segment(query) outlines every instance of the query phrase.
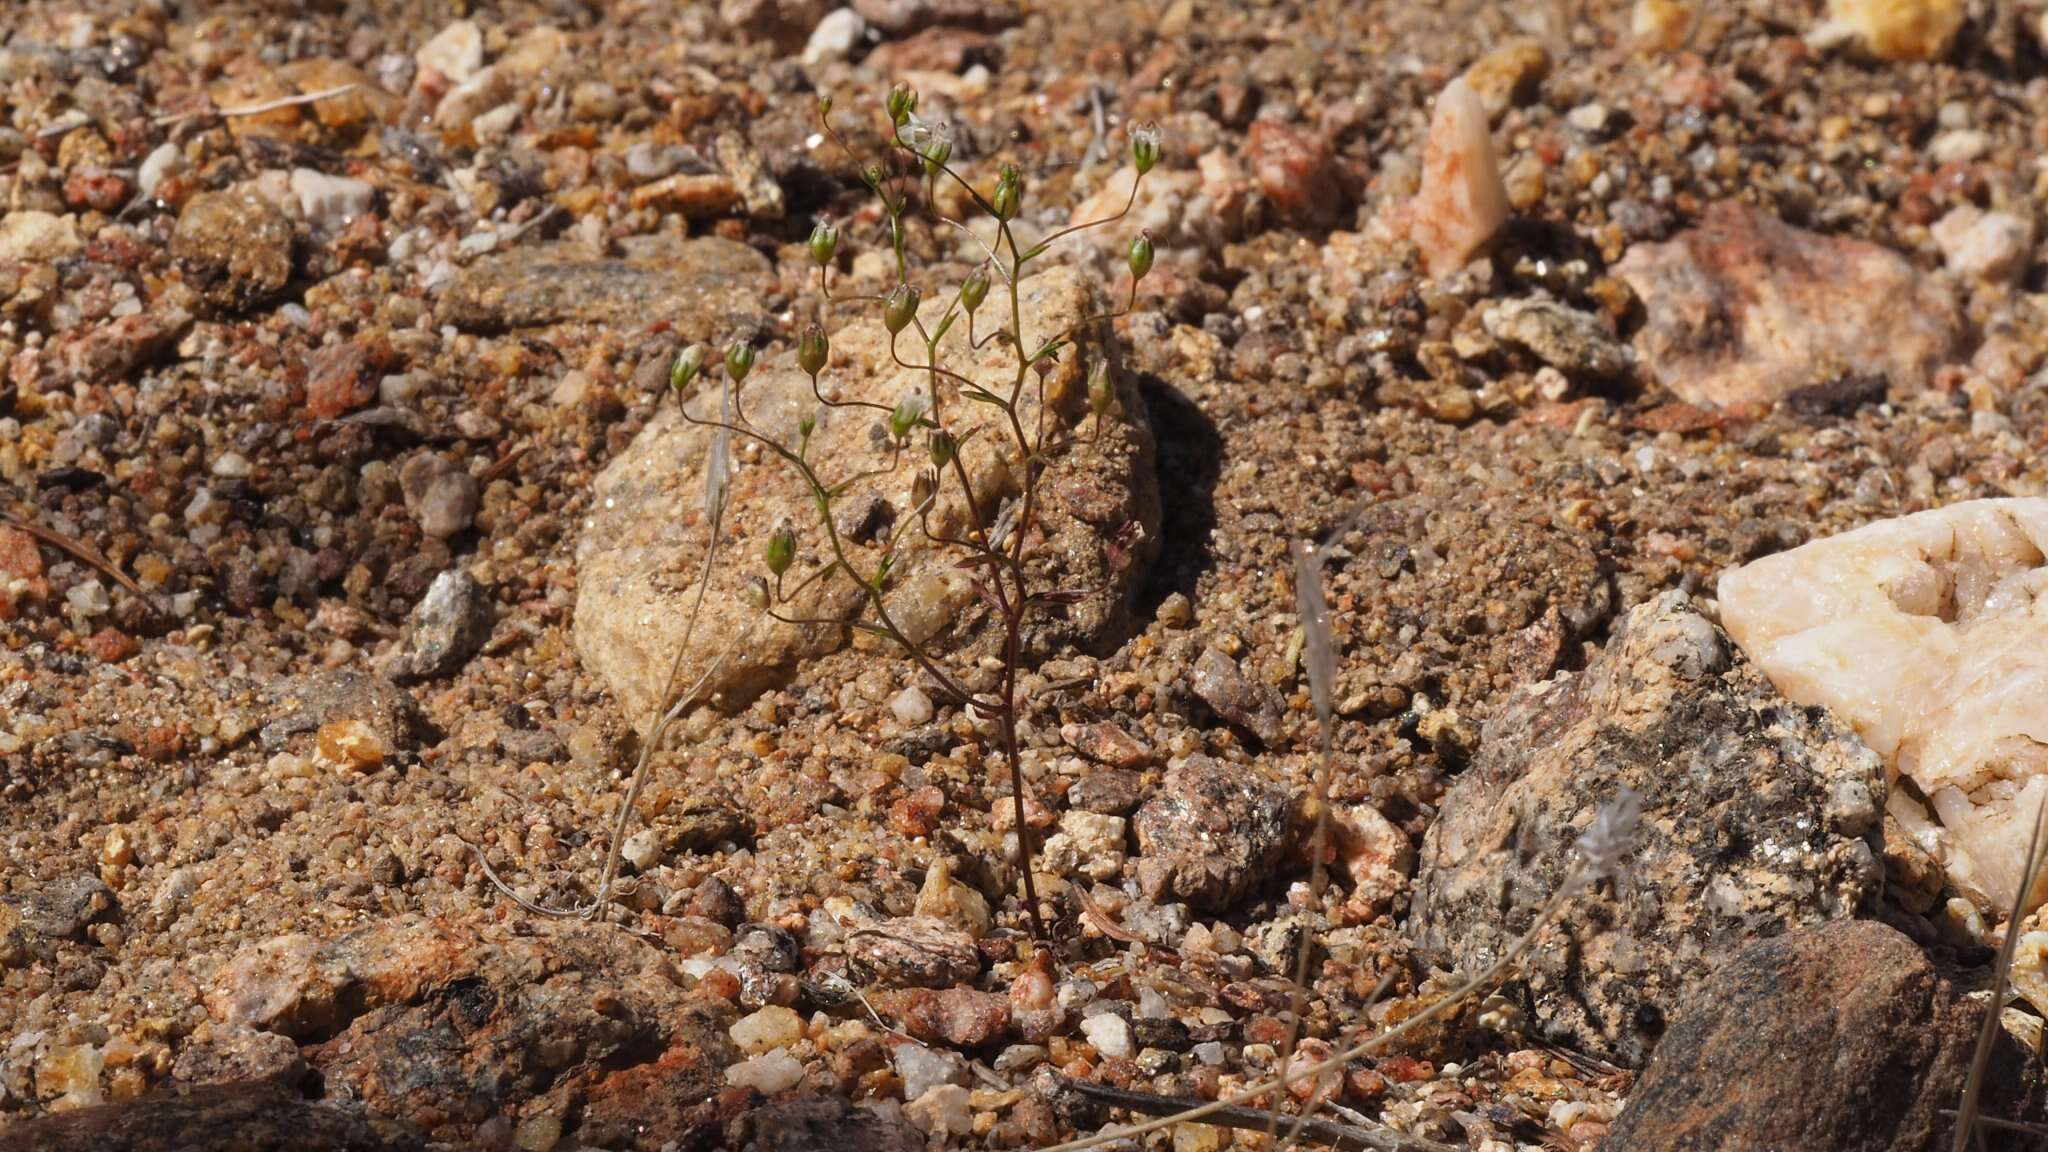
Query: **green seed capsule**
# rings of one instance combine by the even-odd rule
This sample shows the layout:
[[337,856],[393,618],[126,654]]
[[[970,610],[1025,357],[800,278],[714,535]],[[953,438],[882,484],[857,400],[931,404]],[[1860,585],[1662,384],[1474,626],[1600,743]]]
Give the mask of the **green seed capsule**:
[[952,435],[943,429],[936,429],[931,434],[928,444],[929,457],[933,465],[942,468],[952,462],[957,450],[957,441]]
[[735,385],[742,382],[750,371],[755,361],[755,352],[751,345],[744,342],[735,342],[728,347],[725,357],[725,365],[727,373]]
[[1132,153],[1133,163],[1139,175],[1147,174],[1156,164],[1160,153],[1160,133],[1157,125],[1149,122],[1134,129],[1132,135]]
[[990,280],[985,265],[973,270],[963,283],[961,291],[961,301],[966,311],[972,313],[977,310],[985,299],[990,287]]
[[900,332],[912,322],[922,299],[918,289],[908,284],[898,284],[885,299],[884,310],[884,321],[886,329],[893,335]]
[[827,222],[822,221],[814,226],[808,240],[809,251],[814,262],[821,266],[829,265],[835,257],[839,241],[838,228]]
[[701,368],[704,356],[703,348],[699,345],[693,344],[683,349],[676,358],[671,368],[670,383],[675,390],[681,391],[687,388],[697,375]]
[[1154,247],[1149,235],[1142,233],[1131,243],[1128,262],[1134,280],[1142,280],[1151,270],[1154,259]]
[[801,333],[798,349],[798,364],[803,371],[814,378],[825,368],[829,358],[829,339],[820,325],[812,324]]
[[773,575],[780,577],[792,566],[795,557],[796,539],[794,534],[791,530],[784,528],[771,535],[765,545],[764,556],[765,564]]
[[1115,400],[1114,383],[1107,360],[1098,360],[1091,369],[1087,387],[1088,402],[1093,413],[1100,416],[1106,413],[1113,407]]

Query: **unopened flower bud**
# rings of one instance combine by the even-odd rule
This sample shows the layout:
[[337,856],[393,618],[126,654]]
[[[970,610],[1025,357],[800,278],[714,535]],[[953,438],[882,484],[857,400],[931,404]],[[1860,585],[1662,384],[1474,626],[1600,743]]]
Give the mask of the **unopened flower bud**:
[[672,365],[669,380],[672,387],[679,392],[686,389],[697,375],[701,368],[704,356],[702,345],[692,344],[679,353]]
[[966,311],[972,313],[977,310],[986,297],[990,287],[990,282],[986,267],[984,264],[972,270],[963,283],[961,291],[961,301]]
[[931,434],[928,444],[929,457],[933,465],[943,468],[952,461],[957,450],[957,441],[950,433],[943,429],[935,429]]
[[920,420],[923,410],[922,397],[913,395],[898,404],[892,411],[888,419],[888,430],[893,439],[900,442],[905,439]]
[[885,299],[883,316],[886,329],[893,335],[900,332],[912,322],[921,301],[921,292],[916,288],[906,283],[899,283]]
[[934,175],[944,168],[952,153],[954,143],[949,139],[941,138],[934,141],[922,154],[924,171],[929,175]]
[[990,203],[995,215],[999,220],[1008,221],[1015,217],[1021,204],[1022,188],[1022,173],[1013,165],[1005,164],[1001,170]]
[[809,236],[808,245],[811,256],[814,262],[822,266],[830,264],[835,257],[839,240],[838,228],[828,222],[821,221],[814,226]]
[[807,441],[815,432],[817,421],[816,411],[807,411],[799,417],[798,429],[801,439]]
[[743,381],[751,369],[755,361],[755,352],[751,345],[737,340],[728,347],[725,357],[725,368],[735,386]]
[[784,528],[778,530],[769,537],[764,548],[764,560],[767,567],[773,575],[780,577],[792,566],[795,557],[796,541],[794,533],[790,529]]
[[1143,279],[1151,270],[1154,259],[1154,246],[1148,234],[1142,232],[1130,245],[1128,262],[1134,281]]
[[829,356],[829,341],[822,326],[814,324],[807,327],[800,336],[797,357],[800,368],[807,374],[815,378],[826,366]]
[[1160,151],[1160,131],[1156,123],[1147,122],[1133,129],[1131,147],[1133,163],[1139,175],[1145,175],[1156,165]]
[[918,93],[906,83],[898,82],[891,89],[886,98],[886,107],[893,123],[900,126],[907,120],[918,104]]

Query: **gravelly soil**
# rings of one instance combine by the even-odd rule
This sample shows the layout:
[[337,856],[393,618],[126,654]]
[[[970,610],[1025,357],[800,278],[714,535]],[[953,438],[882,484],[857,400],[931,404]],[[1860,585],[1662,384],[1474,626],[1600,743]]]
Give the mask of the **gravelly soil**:
[[[1162,254],[1118,331],[1151,420],[1166,512],[1132,635],[1106,653],[1056,653],[1025,677],[1027,779],[1046,832],[1073,810],[1124,816],[1185,756],[1209,755],[1287,795],[1300,830],[1316,747],[1287,542],[1337,532],[1327,583],[1339,652],[1336,802],[1369,803],[1415,843],[1509,689],[1582,664],[1619,612],[1671,587],[1706,595],[1724,567],[1876,518],[1976,496],[2040,494],[2048,404],[2034,374],[2048,348],[2033,268],[2008,282],[1948,271],[1930,226],[1965,202],[2033,218],[2048,92],[2033,36],[1970,26],[1944,63],[1880,63],[1800,41],[1818,14],[1782,4],[1714,5],[1686,47],[1666,52],[1632,39],[1628,4],[1090,4],[875,0],[854,59],[798,60],[823,8],[797,0],[587,5],[31,3],[0,22],[0,886],[0,1121],[145,1093],[239,1040],[207,999],[230,958],[263,941],[412,929],[550,935],[486,886],[470,843],[531,899],[586,900],[645,717],[624,715],[574,652],[575,550],[593,478],[650,419],[678,339],[792,344],[810,286],[802,239],[821,214],[841,220],[856,252],[880,239],[853,163],[811,140],[820,91],[862,116],[896,76],[918,84],[925,113],[959,118],[961,166],[1023,165],[1033,224],[1058,224],[1112,177],[1132,122],[1163,126],[1168,184],[1139,210]],[[684,1041],[666,1024],[589,1060],[708,1059],[703,1109],[661,1121],[715,1145],[760,1101],[722,1082],[726,1022],[771,1002],[799,1008],[804,1089],[897,1107],[909,1074],[847,1051],[928,1008],[835,998],[818,981],[846,966],[841,933],[869,918],[977,919],[948,872],[990,907],[964,984],[1011,997],[1049,962],[1068,1018],[1044,1033],[967,1034],[976,1061],[962,1146],[1042,1144],[1103,1121],[1029,1088],[1033,1069],[1206,1097],[1272,1070],[1288,1029],[1288,943],[1306,897],[1307,851],[1293,837],[1247,896],[1197,913],[1145,900],[1137,860],[1051,879],[1061,946],[1030,959],[989,731],[950,705],[911,725],[891,706],[914,670],[863,646],[818,657],[757,698],[691,714],[640,800],[657,840],[622,897],[618,983],[660,966],[715,1029]],[[1584,373],[1487,334],[1486,308],[1542,289],[1628,339],[1643,308],[1608,271],[1630,244],[1666,240],[1726,198],[1904,254],[1968,317],[1966,345],[1920,387],[1825,375],[1776,407],[1683,404],[1644,367]],[[1480,1024],[1473,1018],[1345,1078],[1341,1106],[1416,1134],[1471,1147],[1596,1145],[1629,1074]],[[344,1002],[301,1039],[328,1084],[446,1142],[632,1146],[598,1079],[535,1074],[463,1108],[417,1105],[320,1041],[384,1034],[443,1008],[386,991],[391,1008]],[[1415,188],[1434,91],[1491,51],[1507,74],[1493,131],[1517,215],[1491,258],[1433,282],[1391,221]],[[1328,927],[1306,1027],[1313,1038],[1402,1013],[1445,978],[1404,941],[1405,892]],[[389,689],[322,676],[386,674],[435,575],[459,566],[484,587],[487,639],[458,670]],[[575,244],[615,262],[556,294],[451,290],[508,250]],[[749,292],[707,294],[647,236],[736,240],[765,258]],[[466,15],[497,78],[466,116],[414,52]],[[1214,650],[1278,708],[1251,724],[1197,693],[1196,663]],[[911,246],[944,279],[972,263],[942,232],[914,231]],[[1064,255],[1120,292],[1121,235]],[[1085,727],[1109,723],[1141,745],[1121,764],[1091,762]],[[747,951],[751,923],[804,953],[772,964]],[[346,93],[242,116],[217,112],[348,84]],[[571,941],[576,977],[604,984],[603,950]],[[331,720],[362,720],[380,748],[357,757]],[[1136,1026],[1083,1028],[1092,1003]]]

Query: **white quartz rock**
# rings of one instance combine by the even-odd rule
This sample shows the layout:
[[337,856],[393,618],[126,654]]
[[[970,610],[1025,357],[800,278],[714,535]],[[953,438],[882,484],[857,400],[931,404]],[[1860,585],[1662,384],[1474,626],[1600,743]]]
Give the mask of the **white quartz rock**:
[[[1877,523],[1754,562],[1721,577],[1719,595],[1724,628],[1785,695],[1797,703],[1824,706],[1849,723],[1898,777],[1911,780],[1941,829],[1941,853],[1952,883],[1981,907],[2004,914],[2021,883],[2034,812],[2048,793],[2048,601],[2048,498],[2016,498],[1973,501]],[[2025,902],[2030,909],[2048,895],[2048,885],[2037,883]],[[1894,793],[1893,813],[1908,796]]]
[[1510,204],[1494,151],[1488,116],[1481,100],[1462,77],[1451,81],[1439,94],[1426,141],[1421,186],[1409,209],[1409,232],[1432,277],[1443,277],[1456,271],[1490,246],[1509,217]]

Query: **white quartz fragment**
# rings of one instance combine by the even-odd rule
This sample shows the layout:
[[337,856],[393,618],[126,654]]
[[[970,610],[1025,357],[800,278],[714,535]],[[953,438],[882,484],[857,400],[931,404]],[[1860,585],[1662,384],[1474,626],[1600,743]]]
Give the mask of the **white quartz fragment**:
[[[2034,812],[2048,795],[2048,602],[2048,498],[1978,500],[1880,522],[1759,560],[1724,575],[1718,588],[1723,622],[1730,635],[1786,696],[1798,703],[1825,706],[1852,726],[1898,777],[1909,779],[1942,831],[1941,855],[1952,883],[1980,907],[2004,915],[2021,883]],[[2026,901],[2029,909],[2048,897],[2048,885],[2038,882]],[[1896,792],[1890,807],[1896,815],[1907,796]]]

